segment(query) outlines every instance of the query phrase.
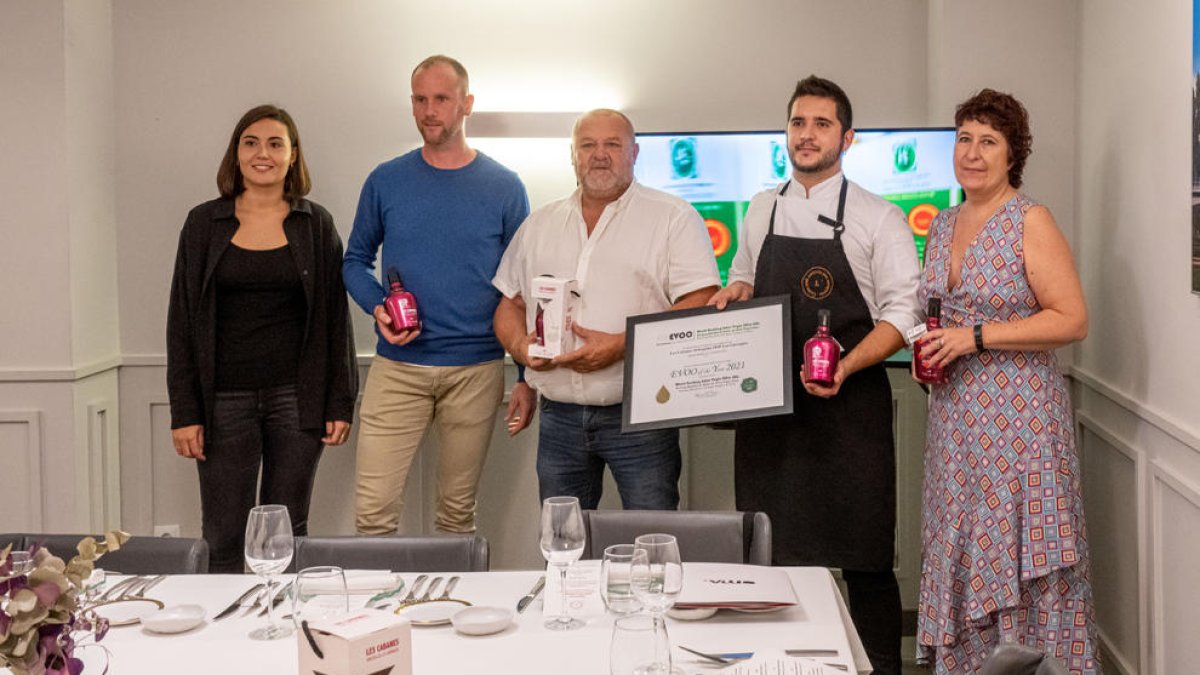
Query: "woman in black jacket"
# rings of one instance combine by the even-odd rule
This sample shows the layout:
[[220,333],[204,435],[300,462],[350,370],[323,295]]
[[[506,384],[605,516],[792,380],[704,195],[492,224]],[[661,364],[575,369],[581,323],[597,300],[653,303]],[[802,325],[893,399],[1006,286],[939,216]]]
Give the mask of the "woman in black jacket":
[[[341,272],[342,245],[330,213],[304,197],[311,186],[295,123],[286,111],[270,104],[250,109],[237,124],[216,177],[221,197],[191,209],[180,236],[168,314],[168,378],[174,447],[179,455],[198,460],[204,537],[210,545],[210,572],[241,573],[246,516],[257,501],[287,505],[295,535],[307,534],[307,516],[317,466],[324,445],[341,445],[348,438],[357,388],[353,342]],[[261,488],[255,494],[261,464]]]

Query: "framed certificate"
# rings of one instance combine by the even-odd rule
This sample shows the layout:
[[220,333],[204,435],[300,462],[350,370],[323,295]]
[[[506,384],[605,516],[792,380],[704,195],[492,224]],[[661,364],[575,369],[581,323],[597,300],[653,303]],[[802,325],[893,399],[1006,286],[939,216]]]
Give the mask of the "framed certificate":
[[622,431],[678,427],[790,413],[793,409],[790,296],[782,295],[731,303],[723,311],[708,307],[629,317],[626,324]]

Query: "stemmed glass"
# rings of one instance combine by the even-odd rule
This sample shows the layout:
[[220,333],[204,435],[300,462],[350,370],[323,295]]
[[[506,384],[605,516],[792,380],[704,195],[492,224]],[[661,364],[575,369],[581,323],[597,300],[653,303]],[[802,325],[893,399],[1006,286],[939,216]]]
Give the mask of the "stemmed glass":
[[294,631],[291,625],[276,625],[272,589],[276,576],[288,566],[293,556],[294,544],[290,519],[286,506],[280,505],[261,505],[251,509],[247,521],[244,552],[247,565],[259,576],[265,578],[268,615],[268,625],[250,632],[250,638],[258,640],[271,640],[286,637]]
[[558,569],[560,580],[561,608],[559,616],[549,620],[544,624],[546,628],[553,630],[568,630],[583,627],[583,622],[570,616],[567,611],[566,588],[566,576],[570,564],[581,557],[585,544],[586,538],[578,499],[574,497],[552,497],[544,500],[541,513],[541,527],[540,548],[549,565]]
[[644,534],[635,539],[635,549],[630,568],[630,584],[634,595],[650,613],[653,619],[656,645],[668,645],[661,654],[656,652],[655,663],[647,672],[671,673],[671,660],[664,616],[665,612],[673,606],[682,588],[683,572],[676,537],[666,534]]

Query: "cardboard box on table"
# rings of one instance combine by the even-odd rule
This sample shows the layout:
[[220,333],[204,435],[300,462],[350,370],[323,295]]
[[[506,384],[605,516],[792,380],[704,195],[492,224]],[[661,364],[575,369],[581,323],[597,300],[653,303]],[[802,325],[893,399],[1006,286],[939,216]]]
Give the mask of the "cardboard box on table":
[[[297,631],[299,655],[299,672],[303,675],[412,675],[412,654],[411,625],[408,620],[389,612],[370,609],[364,609],[347,613],[331,619],[308,623],[308,636],[303,629]],[[309,635],[320,651],[320,656],[313,650]]]

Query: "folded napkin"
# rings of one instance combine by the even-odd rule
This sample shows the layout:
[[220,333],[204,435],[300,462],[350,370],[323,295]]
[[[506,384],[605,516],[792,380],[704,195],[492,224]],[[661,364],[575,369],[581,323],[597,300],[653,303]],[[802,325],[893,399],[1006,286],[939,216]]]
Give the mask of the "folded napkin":
[[[346,589],[350,594],[359,594],[374,593],[395,588],[401,582],[398,574],[385,570],[344,570]],[[338,592],[340,585],[336,578],[321,578],[306,582],[306,587],[316,592],[327,593]]]

